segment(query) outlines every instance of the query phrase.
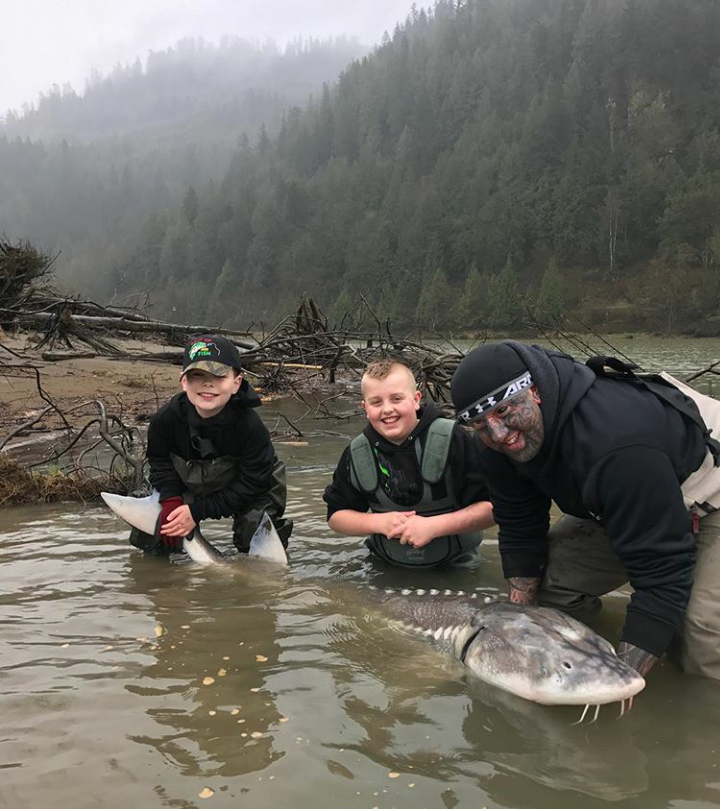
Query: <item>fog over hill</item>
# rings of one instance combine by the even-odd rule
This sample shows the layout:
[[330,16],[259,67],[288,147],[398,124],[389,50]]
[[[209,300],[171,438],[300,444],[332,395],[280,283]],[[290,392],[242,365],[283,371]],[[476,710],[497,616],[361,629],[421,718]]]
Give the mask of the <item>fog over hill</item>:
[[368,51],[357,40],[344,37],[326,40],[296,40],[281,48],[271,40],[261,43],[228,36],[217,45],[198,39],[186,39],[163,51],[150,52],[144,64],[138,58],[131,64],[117,65],[107,77],[96,71],[88,78],[84,92],[78,95],[72,87],[55,85],[21,113],[9,111],[0,124],[0,132],[11,138],[19,137],[45,140],[88,140],[110,135],[120,135],[157,126],[172,126],[175,134],[179,136],[178,126],[192,133],[221,137],[226,127],[242,127],[257,131],[264,120],[271,125],[285,106],[306,103],[309,94],[318,91],[323,82],[333,80],[347,64]]
[[70,88],[55,88],[22,114],[9,114],[0,128],[0,233],[11,239],[29,239],[50,253],[61,253],[56,265],[59,280],[75,291],[103,296],[113,293],[115,278],[122,277],[126,250],[156,219],[180,204],[188,191],[224,177],[237,144],[264,142],[277,133],[287,109],[306,104],[313,94],[321,94],[323,82],[332,82],[350,61],[368,51],[355,40],[340,37],[330,40],[293,41],[281,49],[274,42],[255,43],[228,37],[216,46],[198,39],[184,40],[167,50],[151,54],[146,62],[117,67],[109,76],[91,75],[85,94],[79,96]]
[[384,31],[391,31],[409,12],[412,0],[365,0],[361,3],[349,0],[257,0],[91,0],[24,0],[20,3],[3,2],[0,32],[0,117],[9,109],[21,110],[54,85],[71,85],[80,95],[93,69],[108,76],[116,65],[132,64],[138,56],[144,63],[148,54],[161,52],[174,43],[191,38],[217,43],[227,37],[240,37],[250,42],[263,43],[272,39],[283,50],[287,44],[299,40],[328,40],[340,36],[354,37],[369,46],[379,43]]

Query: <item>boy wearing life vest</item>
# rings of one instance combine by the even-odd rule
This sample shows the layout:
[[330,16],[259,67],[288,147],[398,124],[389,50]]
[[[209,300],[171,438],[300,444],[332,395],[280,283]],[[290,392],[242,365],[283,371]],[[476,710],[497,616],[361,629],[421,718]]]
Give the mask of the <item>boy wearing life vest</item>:
[[420,405],[421,396],[410,368],[396,361],[382,360],[369,365],[362,378],[362,404],[369,423],[344,451],[324,496],[328,509],[328,524],[335,532],[351,536],[369,535],[366,544],[372,553],[391,564],[408,568],[431,568],[450,564],[475,565],[479,560],[478,548],[482,537],[481,530],[493,524],[492,509],[480,468],[481,444],[456,423],[443,417],[438,408],[431,403]]

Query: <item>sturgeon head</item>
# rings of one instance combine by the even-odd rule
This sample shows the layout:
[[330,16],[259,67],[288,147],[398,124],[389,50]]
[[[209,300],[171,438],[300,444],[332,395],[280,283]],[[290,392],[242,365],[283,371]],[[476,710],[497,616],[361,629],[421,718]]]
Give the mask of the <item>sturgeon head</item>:
[[459,657],[470,672],[483,681],[526,699],[546,705],[601,705],[630,699],[644,688],[645,682],[641,675],[618,658],[611,644],[580,622],[554,609],[529,607],[499,602],[478,610],[471,620],[472,630]]
[[[114,513],[131,526],[147,534],[154,535],[161,510],[158,491],[154,491],[148,497],[142,498],[126,497],[105,492],[101,493],[101,497]],[[287,559],[285,550],[269,516],[265,513],[251,540],[248,555],[273,563],[287,565]],[[224,564],[228,561],[219,550],[203,537],[198,526],[191,536],[183,539],[183,550],[196,563],[205,565]]]

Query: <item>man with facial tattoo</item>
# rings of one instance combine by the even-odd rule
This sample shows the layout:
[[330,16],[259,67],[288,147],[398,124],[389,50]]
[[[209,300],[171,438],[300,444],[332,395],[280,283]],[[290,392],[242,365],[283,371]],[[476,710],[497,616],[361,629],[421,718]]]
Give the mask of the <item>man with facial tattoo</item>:
[[[556,606],[581,618],[601,609],[600,597],[629,581],[633,589],[617,655],[645,675],[678,637],[685,671],[720,680],[720,446],[710,433],[720,433],[720,404],[663,374],[648,383],[624,366],[620,373],[604,373],[604,362],[583,364],[563,353],[512,341],[473,349],[461,362],[451,382],[452,396],[460,421],[475,430],[490,452],[483,453],[483,465],[499,533],[499,545],[510,600],[518,604]],[[551,500],[564,514],[550,529]]]

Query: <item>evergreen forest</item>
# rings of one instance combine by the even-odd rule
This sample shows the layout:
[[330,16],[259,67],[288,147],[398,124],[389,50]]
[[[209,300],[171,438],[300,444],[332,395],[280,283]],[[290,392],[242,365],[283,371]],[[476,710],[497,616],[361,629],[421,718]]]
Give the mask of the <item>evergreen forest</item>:
[[[720,4],[715,0],[441,0],[431,10],[414,9],[369,55],[350,42],[298,45],[294,54],[262,55],[242,82],[210,81],[189,69],[172,77],[171,60],[127,67],[90,85],[83,96],[59,90],[34,109],[7,116],[0,137],[0,232],[61,253],[56,266],[67,286],[107,301],[148,294],[159,316],[240,327],[289,312],[302,294],[310,294],[337,319],[363,294],[378,316],[399,326],[472,332],[488,328],[507,332],[530,322],[575,318],[595,328],[720,334]],[[276,81],[285,59],[294,81],[284,94]],[[300,88],[300,56],[315,65]],[[315,46],[322,50],[325,77],[310,54]],[[220,63],[218,48],[203,46],[207,61]],[[332,73],[333,60],[344,55],[346,61]]]

